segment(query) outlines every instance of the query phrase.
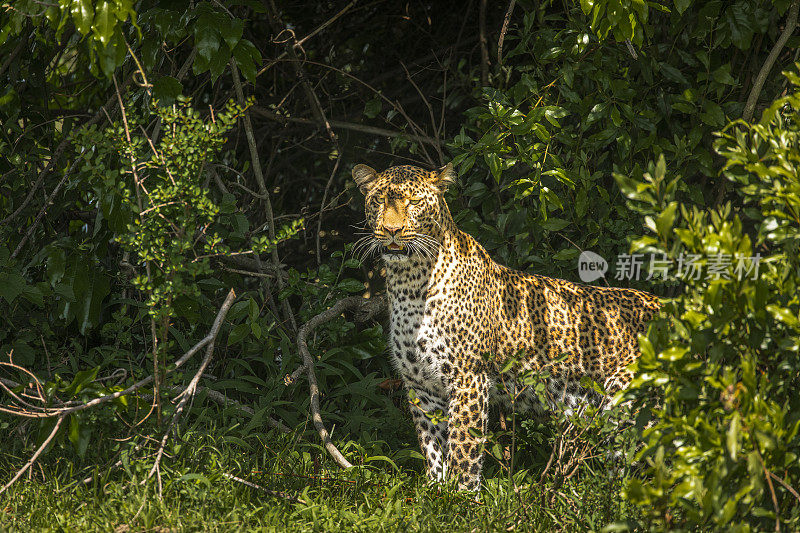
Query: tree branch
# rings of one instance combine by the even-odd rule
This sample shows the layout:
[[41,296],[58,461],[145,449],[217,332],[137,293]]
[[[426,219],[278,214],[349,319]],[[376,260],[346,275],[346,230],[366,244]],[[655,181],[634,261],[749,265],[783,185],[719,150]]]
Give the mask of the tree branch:
[[339,466],[349,469],[352,465],[341,453],[333,443],[321,417],[319,400],[320,394],[314,368],[314,360],[309,351],[307,340],[309,333],[322,324],[334,319],[346,310],[355,310],[359,315],[357,320],[362,321],[381,312],[387,305],[385,298],[380,297],[365,299],[360,296],[351,296],[340,300],[330,308],[315,316],[301,326],[298,332],[298,349],[303,361],[303,367],[306,371],[309,384],[312,418],[314,424],[323,442],[324,446]]
[[798,18],[798,14],[800,11],[800,0],[793,0],[788,12],[784,29],[761,68],[756,78],[744,108],[742,118],[748,122],[752,119],[758,99],[761,93],[764,84],[778,56],[797,26]]
[[0,489],[0,495],[4,492],[26,472],[35,462],[57,433],[66,415],[62,415],[57,420],[53,429],[47,438],[31,457],[27,463],[15,474],[15,476]]
[[498,65],[502,65],[502,52],[505,38],[508,28],[510,21],[510,19],[515,7],[516,0],[510,0],[504,19],[500,34],[498,41],[498,45],[497,56]]
[[[125,389],[111,394],[96,398],[88,402],[66,407],[43,407],[37,412],[20,412],[5,408],[0,408],[2,412],[28,418],[49,418],[71,414],[99,405],[130,394],[152,382],[154,378],[151,374]],[[202,348],[215,339],[235,297],[235,292],[231,288],[225,301],[219,311],[209,333],[182,356],[173,363],[171,368],[167,368],[167,373],[173,372],[181,366]]]
[[[403,137],[413,141],[428,144],[435,147],[437,143],[435,139],[426,136],[410,134],[367,125],[335,120],[330,120],[330,125],[338,129],[343,129],[355,131],[362,133],[391,138]],[[254,106],[250,108],[254,113],[266,119],[286,123],[286,122],[308,125],[321,126],[319,123],[311,119],[299,117],[286,117],[273,112],[259,106]]]
[[[244,125],[252,162],[253,170],[259,187],[259,191],[264,202],[265,210],[268,223],[268,235],[271,240],[275,240],[275,227],[274,214],[269,193],[266,187],[254,135],[249,110],[244,114]],[[236,61],[232,57],[230,63],[234,85],[240,105],[244,105],[244,95]],[[296,320],[287,300],[282,301],[284,313],[292,326],[293,330],[297,329]],[[277,247],[273,247],[271,254],[272,262],[277,267],[280,263]],[[278,276],[277,285],[281,291],[284,287],[284,280]],[[260,267],[260,258],[256,257],[256,260]]]
[[488,86],[489,64],[488,42],[486,35],[486,16],[487,0],[480,0],[479,9],[479,37],[481,56],[481,81],[482,87]]

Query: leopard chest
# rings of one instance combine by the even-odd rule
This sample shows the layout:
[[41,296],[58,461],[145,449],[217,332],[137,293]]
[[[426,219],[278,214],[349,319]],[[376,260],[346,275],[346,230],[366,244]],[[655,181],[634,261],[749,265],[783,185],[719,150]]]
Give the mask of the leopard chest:
[[404,269],[395,267],[387,270],[387,288],[390,310],[390,328],[389,337],[393,363],[409,387],[425,389],[432,393],[444,393],[446,388],[442,369],[449,365],[443,340],[432,309],[436,309],[428,290],[428,277],[425,269],[414,268]]

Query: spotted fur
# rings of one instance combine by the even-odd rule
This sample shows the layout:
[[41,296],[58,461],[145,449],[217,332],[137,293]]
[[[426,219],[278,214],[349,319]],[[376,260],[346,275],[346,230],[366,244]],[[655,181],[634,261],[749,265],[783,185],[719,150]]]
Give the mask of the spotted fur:
[[[461,488],[476,490],[480,485],[482,462],[482,436],[486,430],[490,400],[501,399],[494,386],[498,370],[510,357],[520,357],[520,371],[547,369],[550,375],[548,388],[554,398],[574,407],[588,396],[578,383],[586,375],[612,393],[627,385],[632,376],[627,367],[639,354],[637,337],[659,308],[657,297],[634,289],[594,287],[517,271],[496,264],[476,240],[456,227],[442,194],[455,177],[451,164],[434,173],[412,166],[393,167],[379,173],[363,164],[353,168],[353,177],[365,195],[365,211],[372,233],[362,244],[380,250],[385,263],[390,315],[390,343],[393,361],[413,399],[412,413],[429,476],[437,481],[453,476]],[[522,396],[521,405],[532,410],[541,406],[532,395]]]

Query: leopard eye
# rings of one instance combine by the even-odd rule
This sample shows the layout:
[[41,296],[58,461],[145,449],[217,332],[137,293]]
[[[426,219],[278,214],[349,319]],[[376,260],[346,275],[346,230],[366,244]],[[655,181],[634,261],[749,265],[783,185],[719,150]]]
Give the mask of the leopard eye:
[[420,197],[419,197],[409,198],[409,204],[412,205],[417,205],[424,199]]

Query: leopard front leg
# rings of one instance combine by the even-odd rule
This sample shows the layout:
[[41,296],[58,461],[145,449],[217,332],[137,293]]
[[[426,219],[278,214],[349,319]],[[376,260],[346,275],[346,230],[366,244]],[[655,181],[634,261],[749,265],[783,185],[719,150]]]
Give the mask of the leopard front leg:
[[448,408],[448,422],[449,423],[447,461],[447,471],[456,478],[460,489],[471,490],[478,490],[480,486],[483,453],[484,435],[487,429],[489,397],[489,377],[482,373],[472,374],[463,373],[455,377],[450,388],[450,396]]
[[415,380],[406,380],[406,384],[409,389],[410,407],[416,430],[421,450],[425,458],[427,475],[433,481],[441,481],[445,478],[446,472],[445,458],[448,427],[446,418],[447,408],[447,403],[445,399],[441,398],[422,384]]

